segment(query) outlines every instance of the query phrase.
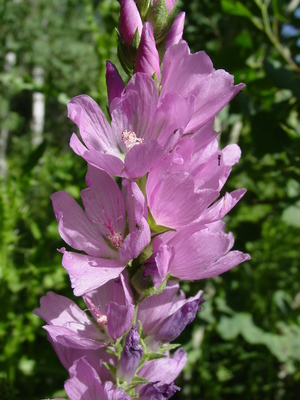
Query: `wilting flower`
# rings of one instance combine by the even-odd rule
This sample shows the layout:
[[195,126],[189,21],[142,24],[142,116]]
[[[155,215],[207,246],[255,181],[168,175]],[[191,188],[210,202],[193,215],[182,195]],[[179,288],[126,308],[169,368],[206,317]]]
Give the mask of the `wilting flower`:
[[188,324],[193,321],[198,311],[201,309],[201,305],[204,301],[201,297],[203,291],[199,291],[196,296],[186,299],[182,289],[178,294],[179,288],[179,283],[169,281],[162,293],[148,297],[144,301],[139,304],[137,318],[141,322],[145,342],[150,349],[157,349],[163,344],[171,342],[179,336]]
[[139,342],[140,340],[140,336],[137,330],[136,326],[132,326],[129,332],[126,336],[125,340],[125,344],[117,367],[116,376],[123,381],[130,382],[134,376],[141,360],[143,355],[143,351],[142,347]]
[[[62,238],[71,246],[77,250],[84,251],[87,255],[62,250],[63,254],[63,265],[67,270],[70,276],[75,295],[81,295],[98,287],[110,280],[119,276],[128,261],[138,256],[141,251],[150,243],[150,232],[147,220],[147,209],[144,197],[135,182],[126,182],[124,199],[116,181],[106,172],[90,167],[88,171],[86,179],[89,187],[81,192],[85,213],[69,194],[63,191],[54,193],[51,197],[55,214],[59,224],[59,231]],[[129,223],[129,232],[126,236],[126,215]]]

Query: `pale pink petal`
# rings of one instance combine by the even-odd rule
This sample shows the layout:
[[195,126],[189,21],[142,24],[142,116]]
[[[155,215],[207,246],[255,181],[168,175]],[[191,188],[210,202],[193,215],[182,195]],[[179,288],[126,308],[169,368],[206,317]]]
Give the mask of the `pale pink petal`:
[[199,273],[195,279],[203,279],[219,275],[225,272],[246,261],[251,259],[250,255],[246,253],[243,253],[239,251],[231,251],[224,256],[218,259],[217,261],[206,268],[203,268]]
[[64,386],[67,393],[70,399],[75,400],[94,400],[100,398],[104,398],[104,394],[102,385],[100,379],[98,375],[92,366],[83,358],[81,358],[75,362],[73,366],[69,369],[70,379],[66,381]]
[[80,296],[101,286],[110,280],[117,278],[127,265],[124,261],[118,260],[100,258],[69,252],[62,250],[64,254],[63,257],[62,264],[69,274],[72,288],[74,289],[74,296]]
[[[93,173],[91,168],[89,168],[86,178],[87,182],[95,182],[88,188],[83,190],[81,194],[86,213],[89,219],[97,224],[98,227],[104,237],[112,232],[124,234],[125,230],[126,218],[124,201],[120,190],[115,180],[110,175],[103,171],[93,168]],[[90,178],[91,174],[94,175],[92,179]]]
[[114,135],[114,133],[101,109],[93,99],[87,95],[80,95],[73,98],[68,104],[68,116],[78,127],[82,138],[87,147],[92,148],[98,151],[115,155],[115,156],[119,156],[120,153],[118,149],[118,140]]
[[143,194],[135,182],[123,181],[123,187],[126,206],[129,228],[129,233],[126,237],[122,246],[120,254],[121,259],[126,260],[137,258],[144,248],[150,243],[151,237],[150,229],[147,221],[148,215],[146,203]]
[[163,384],[169,384],[173,382],[177,377],[180,373],[184,367],[187,361],[187,355],[183,349],[178,349],[173,355],[172,357],[168,357],[150,361],[145,364],[139,371],[138,375],[152,382],[160,382]]
[[110,154],[104,154],[92,148],[88,149],[81,143],[76,134],[72,134],[70,141],[70,146],[76,154],[80,156],[86,160],[90,164],[97,168],[102,169],[111,174],[117,176],[122,176],[122,174],[124,167],[123,161],[117,156]]
[[98,227],[91,221],[89,219],[81,208],[69,194],[63,191],[59,191],[50,196],[53,204],[54,212],[59,225],[58,226],[59,232],[64,241],[77,250],[81,250],[91,255],[107,257],[116,257],[116,253],[105,242]]
[[244,195],[246,193],[246,189],[238,189],[238,190],[228,193],[217,202],[205,211],[202,214],[198,221],[204,224],[213,222],[223,218],[237,203]]

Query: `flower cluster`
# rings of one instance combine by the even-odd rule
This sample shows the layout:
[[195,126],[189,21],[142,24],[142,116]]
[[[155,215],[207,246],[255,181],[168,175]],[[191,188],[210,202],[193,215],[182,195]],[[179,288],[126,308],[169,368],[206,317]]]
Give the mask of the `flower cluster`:
[[187,43],[182,40],[184,12],[175,17],[175,0],[122,0],[119,27],[119,52],[121,64],[132,75],[126,86],[113,63],[106,62],[106,75],[109,109],[109,120],[93,99],[86,95],[76,96],[68,105],[68,117],[79,127],[80,139],[74,132],[70,141],[71,148],[89,164],[86,179],[87,188],[81,192],[83,208],[65,191],[54,193],[51,197],[60,235],[73,250],[61,249],[63,266],[69,274],[74,295],[82,297],[87,309],[82,310],[72,300],[51,292],[42,298],[40,308],[33,312],[46,321],[45,331],[60,360],[71,376],[64,385],[70,400],[169,399],[179,388],[173,383],[186,363],[186,354],[182,348],[172,352],[178,345],[171,344],[194,319],[203,302],[201,291],[188,299],[178,285],[180,280],[198,280],[218,275],[249,259],[249,255],[232,249],[234,242],[233,234],[225,232],[225,225],[222,219],[245,193],[245,189],[239,189],[218,198],[234,164],[240,159],[240,149],[234,143],[219,151],[217,133],[213,129],[215,115],[243,88],[244,84],[234,85],[232,76],[223,70],[215,70],[209,57],[203,51],[191,55]]

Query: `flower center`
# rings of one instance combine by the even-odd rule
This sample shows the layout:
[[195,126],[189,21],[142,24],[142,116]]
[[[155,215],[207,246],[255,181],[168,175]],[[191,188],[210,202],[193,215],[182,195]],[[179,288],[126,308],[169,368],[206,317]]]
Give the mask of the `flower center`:
[[123,239],[123,234],[122,232],[114,233],[112,229],[111,232],[106,235],[107,240],[108,239],[112,246],[118,249],[119,249],[122,247]]
[[106,315],[102,315],[98,308],[95,305],[87,296],[84,296],[85,301],[91,306],[91,310],[96,314],[96,321],[99,328],[103,328],[102,327],[107,325],[107,317]]
[[127,131],[125,128],[122,133],[122,140],[128,150],[129,150],[136,145],[144,142],[144,139],[142,138],[137,138],[135,132]]

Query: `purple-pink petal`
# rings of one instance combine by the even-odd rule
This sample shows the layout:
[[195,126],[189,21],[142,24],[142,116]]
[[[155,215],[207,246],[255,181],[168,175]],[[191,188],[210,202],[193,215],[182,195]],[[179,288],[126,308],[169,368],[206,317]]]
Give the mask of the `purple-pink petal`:
[[125,43],[129,46],[132,40],[137,29],[140,36],[141,35],[143,24],[138,10],[134,0],[121,0],[120,16],[119,23],[119,31]]
[[80,95],[73,98],[68,104],[68,117],[78,126],[82,139],[88,148],[92,148],[98,151],[112,154],[116,156],[120,155],[118,147],[118,139],[115,135],[101,109],[93,99],[87,95]]
[[75,362],[73,366],[69,369],[70,379],[66,381],[64,386],[68,396],[73,400],[94,400],[98,398],[103,398],[104,394],[102,385],[99,377],[94,368],[83,358],[81,358]]
[[143,28],[140,42],[137,53],[135,67],[135,72],[142,72],[147,74],[152,77],[154,73],[155,73],[158,80],[160,80],[160,65],[158,52],[155,43],[155,39],[153,33],[153,26],[148,22],[144,22]]
[[60,191],[52,194],[51,198],[55,215],[58,222],[58,228],[60,235],[64,241],[74,248],[74,249],[84,251],[90,255],[108,257],[116,257],[117,253],[110,248],[106,243],[101,234],[101,232],[98,226],[90,220],[81,208],[69,194],[63,191]]
[[171,45],[179,43],[179,42],[182,38],[184,26],[185,18],[185,13],[181,11],[175,19],[169,32],[166,37],[166,48],[169,48]]
[[108,61],[106,61],[106,80],[107,90],[109,105],[110,105],[112,101],[116,98],[122,97],[121,96],[121,94],[125,87],[125,85],[117,69],[114,64],[113,64]]

